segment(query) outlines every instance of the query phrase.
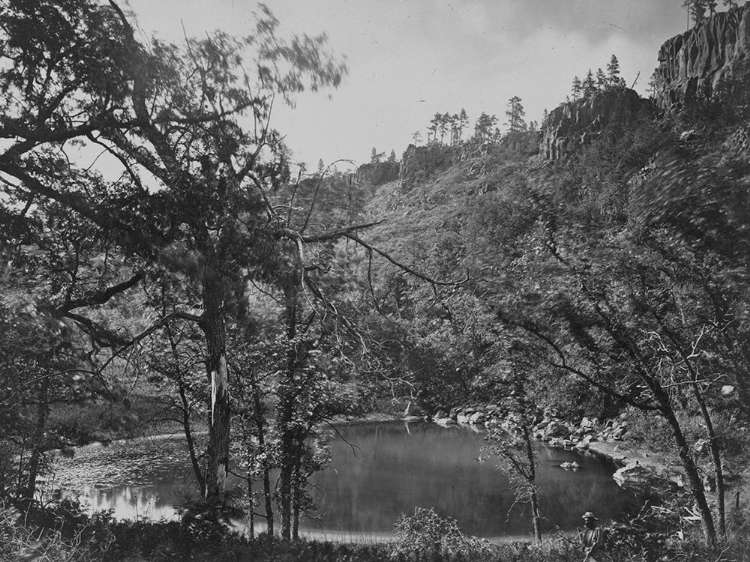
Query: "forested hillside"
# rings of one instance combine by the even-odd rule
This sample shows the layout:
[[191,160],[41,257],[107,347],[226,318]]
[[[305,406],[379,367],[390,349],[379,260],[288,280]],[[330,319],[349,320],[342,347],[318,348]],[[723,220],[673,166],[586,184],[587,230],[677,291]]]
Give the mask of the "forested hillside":
[[[544,149],[549,132],[528,134],[524,148],[536,141],[542,147],[532,156],[510,137],[491,143],[478,155],[449,146],[410,147],[403,156],[400,180],[381,187],[366,206],[368,217],[385,221],[371,230],[371,240],[432,278],[458,283],[440,288],[386,267],[375,272],[376,301],[400,337],[404,352],[397,373],[429,414],[473,403],[499,403],[522,411],[521,422],[531,427],[550,408],[572,419],[614,417],[625,411],[635,412],[632,433],[645,442],[665,444],[685,467],[692,498],[709,543],[726,532],[725,477],[735,482],[743,469],[750,399],[747,282],[749,213],[746,91],[727,85],[725,92],[700,101],[688,98],[669,112],[659,109],[655,100],[620,103],[635,93],[626,90],[594,94],[594,99],[571,102],[550,114],[585,114],[593,107],[616,107],[584,143],[551,160]],[[710,443],[711,456],[695,459],[691,452],[698,441]]]

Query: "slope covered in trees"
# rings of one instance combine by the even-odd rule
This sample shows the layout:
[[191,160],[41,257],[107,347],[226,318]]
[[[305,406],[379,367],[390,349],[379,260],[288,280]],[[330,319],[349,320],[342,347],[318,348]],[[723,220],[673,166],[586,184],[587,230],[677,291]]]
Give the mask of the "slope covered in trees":
[[[517,154],[499,142],[485,154],[441,166],[435,156],[436,170],[402,171],[402,183],[385,186],[367,206],[373,218],[388,219],[373,232],[380,243],[435,277],[448,278],[468,274],[460,289],[433,290],[380,270],[377,296],[401,328],[406,358],[401,376],[409,378],[425,408],[431,412],[473,402],[506,402],[520,377],[538,412],[553,407],[570,418],[614,416],[627,407],[642,412],[647,425],[661,427],[688,476],[689,502],[695,504],[707,542],[713,545],[727,533],[724,473],[742,471],[742,459],[735,454],[746,438],[749,411],[747,284],[749,215],[747,149],[741,142],[747,127],[742,100],[733,97],[666,118],[648,103],[638,112],[619,113],[602,129],[597,138],[555,164]],[[694,458],[693,444],[704,438],[712,449],[709,458]],[[704,470],[715,484],[705,487]]]

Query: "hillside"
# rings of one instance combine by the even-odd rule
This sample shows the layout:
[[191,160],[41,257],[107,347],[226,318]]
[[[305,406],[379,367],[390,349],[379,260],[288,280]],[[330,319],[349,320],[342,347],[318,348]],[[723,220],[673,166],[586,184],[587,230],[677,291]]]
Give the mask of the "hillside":
[[[627,88],[604,92],[556,107],[542,132],[518,134],[484,145],[409,147],[403,155],[399,180],[380,186],[365,207],[368,219],[384,221],[370,233],[370,241],[437,282],[456,281],[457,285],[430,285],[386,267],[376,271],[376,294],[386,312],[397,317],[404,355],[399,376],[410,380],[419,405],[430,415],[446,415],[468,405],[493,404],[533,426],[555,413],[566,420],[628,418],[628,438],[659,453],[666,446],[679,461],[687,476],[685,501],[693,502],[707,537],[726,532],[724,495],[738,493],[750,429],[750,361],[748,276],[750,272],[750,158],[748,98],[749,75],[745,61],[749,7],[716,15],[689,32],[666,42],[661,52],[656,94],[645,100]],[[716,446],[700,455],[691,453],[702,439]]]

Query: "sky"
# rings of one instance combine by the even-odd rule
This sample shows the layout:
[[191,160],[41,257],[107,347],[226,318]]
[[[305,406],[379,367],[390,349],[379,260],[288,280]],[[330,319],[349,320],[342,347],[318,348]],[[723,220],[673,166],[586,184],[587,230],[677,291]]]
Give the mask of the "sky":
[[[509,98],[520,96],[528,121],[541,121],[544,108],[550,110],[566,100],[574,75],[583,79],[589,69],[605,68],[612,54],[618,56],[622,76],[630,86],[641,72],[634,88],[644,95],[662,42],[688,29],[682,0],[266,0],[266,4],[280,21],[280,35],[327,33],[330,51],[345,56],[349,72],[338,89],[313,93],[307,92],[298,97],[295,107],[277,106],[273,125],[284,134],[296,162],[305,162],[313,171],[321,158],[326,165],[338,159],[353,160],[357,165],[369,162],[373,147],[387,155],[394,149],[398,159],[418,130],[425,140],[429,121],[436,112],[454,114],[465,108],[472,126],[481,112],[496,115],[502,132]],[[135,13],[140,33],[179,43],[185,35],[201,37],[216,28],[240,37],[252,32],[258,4],[255,0],[122,0]]]

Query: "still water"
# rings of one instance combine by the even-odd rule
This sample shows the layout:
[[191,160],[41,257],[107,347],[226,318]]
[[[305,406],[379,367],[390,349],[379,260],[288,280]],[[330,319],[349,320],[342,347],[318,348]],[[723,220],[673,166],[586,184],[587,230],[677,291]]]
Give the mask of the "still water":
[[[531,531],[528,506],[514,505],[513,486],[492,460],[481,463],[476,460],[484,444],[483,433],[460,427],[445,428],[425,423],[390,422],[341,426],[330,442],[332,461],[328,468],[314,477],[313,495],[319,508],[316,518],[301,521],[300,529],[319,536],[354,535],[388,535],[401,514],[413,514],[415,506],[434,508],[439,515],[455,518],[464,532],[481,537],[528,536]],[[540,504],[546,529],[572,530],[581,525],[581,513],[593,510],[603,523],[638,508],[636,499],[619,488],[612,479],[613,467],[592,456],[539,445],[537,449],[539,461],[538,482],[541,488]],[[114,509],[116,517],[147,517],[156,519],[175,516],[174,506],[192,494],[184,464],[153,473],[142,485],[137,482],[112,487],[88,486],[83,493],[93,509]],[[582,468],[576,472],[563,470],[559,464],[576,460]],[[154,453],[166,449],[163,443]]]

